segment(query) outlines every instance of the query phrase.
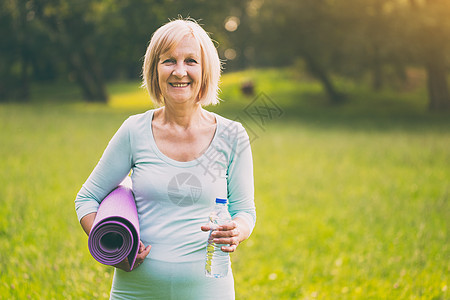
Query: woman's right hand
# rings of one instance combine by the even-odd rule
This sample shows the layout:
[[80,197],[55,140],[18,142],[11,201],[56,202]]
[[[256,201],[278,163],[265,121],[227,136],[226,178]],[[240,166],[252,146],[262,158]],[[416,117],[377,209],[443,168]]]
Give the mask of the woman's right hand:
[[[151,244],[146,247],[140,240],[140,243],[137,257],[136,258],[134,265],[132,269],[134,270],[136,268],[142,263],[149,253],[151,248]],[[113,266],[127,272],[130,272],[131,270],[128,258],[125,258],[123,261]]]

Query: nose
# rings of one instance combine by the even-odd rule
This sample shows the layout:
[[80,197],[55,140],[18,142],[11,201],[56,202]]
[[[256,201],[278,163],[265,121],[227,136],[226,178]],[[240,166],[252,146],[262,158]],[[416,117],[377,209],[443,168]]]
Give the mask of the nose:
[[184,63],[177,63],[174,70],[173,71],[172,75],[178,78],[181,78],[187,75],[186,69],[184,65]]

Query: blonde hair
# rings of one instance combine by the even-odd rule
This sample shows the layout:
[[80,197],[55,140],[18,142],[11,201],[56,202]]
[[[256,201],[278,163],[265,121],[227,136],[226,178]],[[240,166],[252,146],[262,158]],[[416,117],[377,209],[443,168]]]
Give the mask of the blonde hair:
[[221,64],[216,47],[206,31],[193,19],[188,18],[186,19],[176,19],[162,26],[154,32],[151,39],[145,55],[143,67],[143,82],[142,86],[148,90],[150,96],[154,102],[159,105],[163,105],[164,101],[158,81],[158,65],[161,55],[175,48],[184,37],[191,35],[199,43],[201,50],[201,56],[202,78],[198,98],[201,105],[213,105],[219,103],[218,93],[219,91],[219,82],[221,71]]

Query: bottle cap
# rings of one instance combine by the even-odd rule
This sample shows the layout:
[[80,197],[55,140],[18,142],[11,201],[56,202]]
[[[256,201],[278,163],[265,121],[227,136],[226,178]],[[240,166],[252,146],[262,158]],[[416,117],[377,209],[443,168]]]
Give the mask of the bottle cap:
[[227,199],[217,198],[216,199],[216,203],[225,204],[227,203]]

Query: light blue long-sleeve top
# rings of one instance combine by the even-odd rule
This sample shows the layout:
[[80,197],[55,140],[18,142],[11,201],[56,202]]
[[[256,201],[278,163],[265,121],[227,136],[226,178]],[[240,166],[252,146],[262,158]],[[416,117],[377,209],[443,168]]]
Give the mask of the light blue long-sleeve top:
[[[229,210],[233,218],[238,216],[247,221],[249,228],[253,230],[256,218],[254,199],[253,168],[249,137],[241,124],[214,114],[217,125],[214,136],[209,146],[199,158],[192,161],[184,162],[176,161],[164,155],[157,147],[153,135],[151,125],[154,109],[147,112],[129,117],[122,125],[111,140],[97,165],[77,195],[75,205],[79,221],[89,213],[96,212],[102,200],[131,172],[132,187],[134,192],[139,219],[141,240],[146,245],[153,245],[147,259],[169,263],[200,262],[204,261],[208,233],[201,231],[200,227],[206,223],[217,198],[228,198]],[[137,269],[143,268],[144,264]]]

